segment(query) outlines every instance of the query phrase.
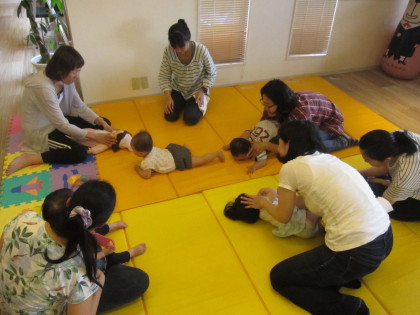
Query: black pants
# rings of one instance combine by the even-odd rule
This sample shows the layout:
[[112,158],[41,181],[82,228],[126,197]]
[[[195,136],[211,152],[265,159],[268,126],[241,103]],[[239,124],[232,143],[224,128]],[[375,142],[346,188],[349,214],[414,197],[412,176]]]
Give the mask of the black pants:
[[[98,308],[97,313],[107,312],[123,306],[134,301],[142,296],[149,286],[149,278],[147,274],[140,269],[124,265],[122,264],[129,261],[130,257],[128,251],[120,253],[113,253],[106,256],[107,263],[105,273],[105,281]],[[95,232],[105,236],[109,231],[109,227],[107,224],[95,230]]]
[[198,105],[193,97],[187,100],[184,99],[181,93],[175,90],[172,90],[171,94],[174,104],[173,111],[169,114],[164,114],[165,119],[168,121],[177,121],[182,111],[184,110],[183,119],[187,125],[193,125],[197,124],[202,117],[202,113],[199,109]]
[[[415,199],[411,198],[407,198],[406,200],[398,201],[393,204],[393,211],[389,212],[389,216],[393,219],[401,221],[420,221],[420,200]],[[368,182],[370,186],[376,197],[382,196],[387,187],[380,184]],[[379,177],[384,179],[391,180],[391,177],[388,175]]]
[[[49,147],[49,151],[40,154],[44,163],[50,163],[71,164],[83,162],[87,156],[87,147],[79,144],[66,136],[66,135],[55,128],[48,136]],[[93,125],[81,118],[80,117],[66,116],[70,124],[75,125],[81,128],[103,129],[103,126]],[[110,123],[108,119],[103,118],[109,125]]]
[[398,201],[393,204],[393,208],[394,210],[389,213],[390,217],[393,219],[403,221],[420,221],[420,200],[410,198],[407,199],[402,201]]
[[105,276],[105,281],[98,307],[97,313],[107,312],[123,306],[136,300],[142,296],[149,286],[149,277],[145,272],[137,268],[132,267],[120,264],[118,264],[106,269]]
[[[110,254],[106,256],[106,267],[107,269],[115,265],[119,264],[123,264],[127,263],[130,259],[130,255],[128,251],[123,251],[125,252],[115,253],[115,252]],[[109,228],[108,224],[106,224],[101,227],[95,229],[95,232],[102,235],[107,235],[105,234],[109,233]]]

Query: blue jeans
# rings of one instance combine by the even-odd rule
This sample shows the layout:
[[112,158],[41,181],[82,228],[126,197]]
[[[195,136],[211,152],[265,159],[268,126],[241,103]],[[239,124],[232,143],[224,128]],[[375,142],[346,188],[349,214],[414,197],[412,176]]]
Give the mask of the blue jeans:
[[353,296],[342,294],[338,291],[340,287],[352,282],[359,280],[364,276],[373,272],[389,254],[393,245],[393,235],[391,225],[387,232],[368,243],[359,247],[349,250],[338,252],[334,252],[324,245],[285,260],[276,265],[271,271],[270,277],[273,288],[294,303],[312,314],[356,314],[362,306],[366,307],[362,299]]
[[347,147],[348,146],[348,142],[344,136],[340,136],[335,138],[333,138],[326,132],[322,130],[318,129],[318,133],[327,153],[337,151]]

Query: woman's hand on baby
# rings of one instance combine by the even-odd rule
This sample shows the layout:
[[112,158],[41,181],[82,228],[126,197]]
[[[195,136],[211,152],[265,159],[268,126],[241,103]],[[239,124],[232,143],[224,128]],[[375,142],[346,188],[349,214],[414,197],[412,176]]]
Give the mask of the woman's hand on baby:
[[260,209],[264,208],[263,203],[266,199],[263,197],[255,195],[250,195],[246,194],[242,196],[241,197],[241,203],[242,203],[247,205],[246,208],[251,208]]
[[265,147],[265,143],[263,142],[252,142],[252,146],[250,150],[247,155],[249,157],[247,158],[253,159],[257,157],[260,154],[266,149]]
[[88,131],[87,138],[91,139],[99,143],[104,144],[108,146],[111,146],[117,142],[116,138],[114,138],[111,134],[107,133],[97,133],[94,131]]
[[95,124],[103,127],[103,129],[109,132],[111,132],[115,130],[115,129],[110,126],[102,117],[97,117],[94,122]]

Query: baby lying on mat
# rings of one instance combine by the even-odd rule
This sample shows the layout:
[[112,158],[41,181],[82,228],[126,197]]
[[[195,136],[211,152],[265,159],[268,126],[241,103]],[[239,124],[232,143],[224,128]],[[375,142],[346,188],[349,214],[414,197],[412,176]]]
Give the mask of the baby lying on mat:
[[[241,194],[236,198],[234,202],[228,202],[225,207],[224,212],[225,216],[233,220],[239,220],[248,223],[255,223],[260,219],[270,223],[276,227],[272,232],[276,236],[284,238],[293,235],[303,238],[312,238],[319,232],[319,216],[316,215],[304,209],[301,209],[295,206],[292,217],[288,223],[284,224],[277,221],[266,211],[262,209],[246,208],[246,204],[241,203],[241,197],[245,194]],[[263,196],[269,200],[272,204],[277,204],[277,191],[273,188],[268,187],[260,189],[258,195]]]
[[253,130],[247,130],[239,137],[232,140],[229,145],[222,146],[224,150],[230,150],[232,155],[234,159],[239,161],[248,160],[253,160],[256,162],[254,164],[248,167],[247,173],[250,174],[254,173],[257,170],[265,166],[267,162],[267,153],[265,150],[254,159],[251,159],[249,155],[253,142],[267,142],[271,140],[277,136],[279,125],[277,122],[270,120],[262,120],[255,126]]
[[[111,146],[112,150],[116,152],[120,149],[128,149],[129,151],[133,151],[130,144],[132,137],[130,133],[124,130],[115,130],[111,132],[103,130],[92,129],[90,128],[84,128],[86,130],[98,133],[110,133],[113,137],[117,139],[117,143]],[[97,154],[103,152],[111,147],[86,138],[81,139],[70,137],[71,139],[84,146],[89,147],[87,153],[92,154]]]
[[136,172],[143,178],[148,179],[152,176],[153,172],[164,173],[169,173],[175,170],[183,170],[192,168],[209,163],[217,158],[220,162],[224,162],[225,158],[221,151],[212,152],[199,157],[193,156],[188,147],[172,143],[168,145],[164,150],[153,146],[153,141],[151,135],[146,131],[141,131],[132,138],[131,145],[135,154],[138,156],[143,158],[140,165],[135,165]]

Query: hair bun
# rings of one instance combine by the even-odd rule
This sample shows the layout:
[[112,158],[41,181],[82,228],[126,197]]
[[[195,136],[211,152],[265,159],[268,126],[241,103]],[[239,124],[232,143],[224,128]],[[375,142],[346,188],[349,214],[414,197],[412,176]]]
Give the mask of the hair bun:
[[178,23],[182,24],[186,24],[185,20],[184,19],[180,19],[179,18]]

